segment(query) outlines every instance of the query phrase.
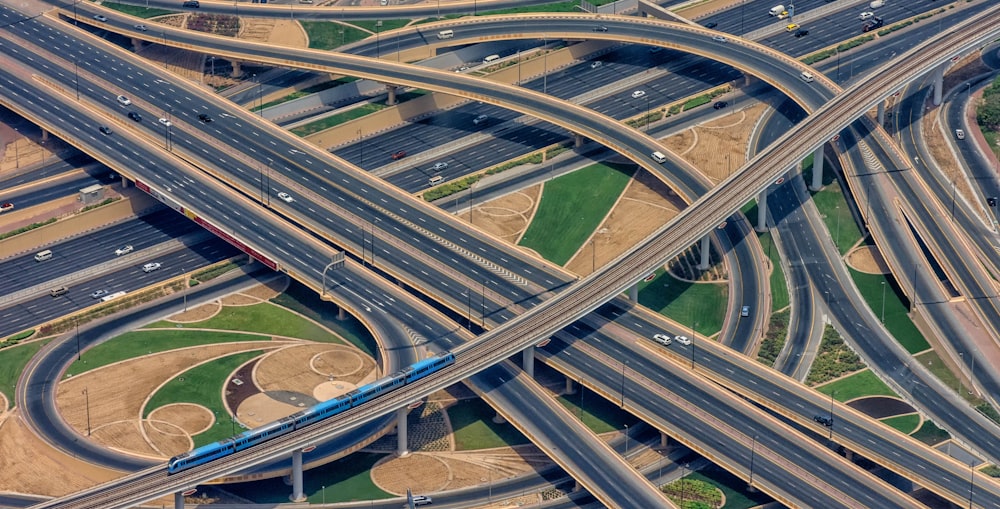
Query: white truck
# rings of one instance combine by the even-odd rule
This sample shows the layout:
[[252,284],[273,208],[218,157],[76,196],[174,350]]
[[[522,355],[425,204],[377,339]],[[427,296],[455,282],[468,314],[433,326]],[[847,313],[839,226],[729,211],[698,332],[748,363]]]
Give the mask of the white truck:
[[885,0],[874,0],[869,3],[869,8],[872,9],[880,8],[885,6]]
[[772,16],[778,16],[778,15],[786,10],[784,6],[782,5],[776,5],[769,10],[769,15]]

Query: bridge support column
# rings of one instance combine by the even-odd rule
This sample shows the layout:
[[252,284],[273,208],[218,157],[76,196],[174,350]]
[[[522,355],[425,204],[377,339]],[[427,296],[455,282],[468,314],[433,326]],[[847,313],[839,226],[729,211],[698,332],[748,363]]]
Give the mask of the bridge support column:
[[142,48],[143,41],[141,39],[135,38],[131,38],[131,43],[133,47],[133,51],[135,52],[139,52]]
[[231,77],[234,78],[240,78],[243,74],[241,68],[241,62],[236,60],[232,60],[231,62],[233,70]]
[[291,474],[292,480],[292,492],[289,497],[292,502],[304,502],[307,498],[303,491],[302,455],[302,449],[297,449],[293,452],[292,459],[292,470]]
[[822,188],[824,165],[824,148],[822,145],[814,152],[813,157],[812,180],[809,188],[813,191],[817,191]]
[[41,140],[43,143],[49,140],[49,132],[45,129],[41,129]]
[[574,381],[568,375],[565,380],[565,389],[564,393],[567,395],[571,394],[575,394]]
[[343,307],[338,306],[338,309],[337,320],[342,321],[346,319],[347,317],[346,312]]
[[397,430],[397,455],[400,457],[405,457],[409,455],[408,446],[408,441],[407,418],[409,409],[405,407],[396,410]]
[[767,191],[765,190],[758,195],[757,205],[758,209],[756,231],[761,232],[767,231],[766,219],[767,217]]
[[666,433],[662,432],[660,434],[660,447],[667,448],[670,444],[670,437]]
[[884,100],[877,103],[877,121],[879,126],[884,125],[885,121],[885,102]]
[[701,239],[700,246],[700,251],[701,257],[700,262],[697,266],[697,269],[702,270],[706,270],[709,268],[710,256],[710,237],[707,235]]
[[583,147],[582,146],[584,142],[584,138],[582,135],[574,133],[574,147],[577,148]]
[[534,375],[534,357],[535,347],[531,346],[522,351],[522,368],[528,376],[533,377]]
[[121,176],[121,185],[123,189],[129,188],[130,184],[130,183],[129,179],[124,176]]
[[397,89],[396,85],[387,84],[386,86],[388,94],[387,105],[391,106],[396,104],[396,89]]
[[506,424],[507,422],[505,418],[501,414],[497,413],[496,413],[492,420],[495,424]]
[[934,70],[933,79],[933,96],[932,101],[933,105],[937,106],[941,104],[942,100],[943,76],[945,68],[943,65]]
[[174,509],[184,509],[185,505],[184,497],[182,492],[174,492]]
[[639,302],[638,301],[638,283],[635,284],[629,288],[629,301],[635,303]]

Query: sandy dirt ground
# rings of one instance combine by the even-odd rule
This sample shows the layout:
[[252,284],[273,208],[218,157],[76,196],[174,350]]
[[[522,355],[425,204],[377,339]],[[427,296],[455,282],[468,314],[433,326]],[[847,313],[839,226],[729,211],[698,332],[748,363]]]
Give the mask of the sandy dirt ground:
[[883,258],[878,250],[869,246],[861,246],[848,253],[846,261],[849,266],[861,272],[873,274],[887,274],[889,270]]
[[239,38],[249,40],[263,42],[274,45],[301,48],[308,47],[308,39],[304,30],[298,22],[284,19],[240,18],[240,31]]
[[532,218],[542,191],[542,185],[538,184],[473,207],[471,211],[467,210],[457,216],[466,222],[470,222],[470,215],[475,226],[491,234],[514,244],[518,241],[526,229]]
[[214,301],[195,307],[190,308],[185,312],[179,313],[168,318],[168,321],[179,323],[193,323],[202,321],[216,315],[222,309],[222,305],[218,301]]

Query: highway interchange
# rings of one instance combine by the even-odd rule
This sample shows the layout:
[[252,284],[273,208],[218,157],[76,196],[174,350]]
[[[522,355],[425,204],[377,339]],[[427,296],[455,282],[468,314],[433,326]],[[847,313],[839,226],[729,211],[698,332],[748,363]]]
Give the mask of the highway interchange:
[[[380,257],[382,256],[381,253],[389,254],[388,253],[387,251],[383,249],[384,250],[380,251]],[[506,316],[497,314],[499,315],[496,315],[501,318],[506,318]],[[381,258],[379,261],[381,262]],[[110,96],[113,97],[113,96],[114,95]],[[549,288],[547,289],[552,289],[550,288]],[[362,243],[364,242],[363,240]],[[457,298],[456,300],[458,300]],[[491,317],[492,319],[492,316]]]

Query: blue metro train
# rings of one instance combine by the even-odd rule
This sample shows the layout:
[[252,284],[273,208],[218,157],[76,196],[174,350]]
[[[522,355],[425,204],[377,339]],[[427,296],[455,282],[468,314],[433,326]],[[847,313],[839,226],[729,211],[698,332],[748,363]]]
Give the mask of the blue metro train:
[[340,413],[348,409],[366,402],[382,394],[425,377],[455,362],[455,355],[450,352],[443,356],[424,359],[395,373],[351,391],[340,397],[323,402],[284,418],[220,441],[197,448],[191,451],[171,458],[168,463],[168,473],[173,474],[237,452],[270,439],[304,427]]

